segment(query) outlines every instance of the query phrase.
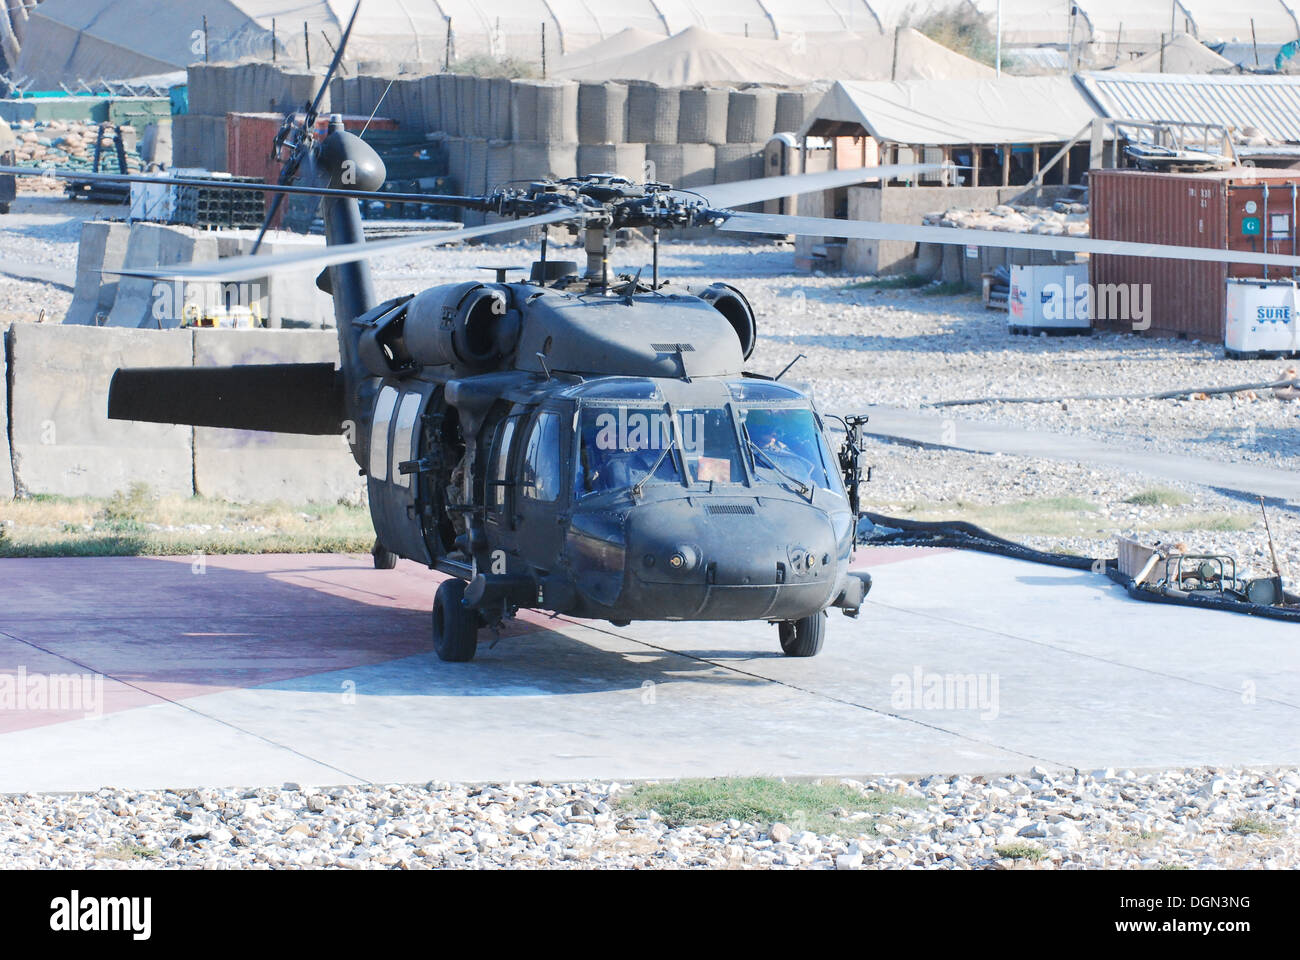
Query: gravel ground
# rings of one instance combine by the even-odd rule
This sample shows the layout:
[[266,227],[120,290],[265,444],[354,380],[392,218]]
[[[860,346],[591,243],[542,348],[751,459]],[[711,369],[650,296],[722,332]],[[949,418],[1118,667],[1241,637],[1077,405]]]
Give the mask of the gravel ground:
[[900,805],[883,814],[859,814],[836,835],[816,834],[793,823],[720,822],[673,826],[652,813],[619,806],[620,784],[576,783],[472,786],[442,783],[325,788],[285,784],[282,789],[210,789],[133,792],[107,788],[85,795],[24,795],[0,799],[0,868],[146,868],[309,867],[395,869],[454,867],[651,868],[1074,868],[1294,868],[1300,866],[1300,775],[1293,771],[1191,769],[1138,775],[1110,770],[1055,776],[1037,767],[1026,776],[843,780],[853,789],[897,798]]

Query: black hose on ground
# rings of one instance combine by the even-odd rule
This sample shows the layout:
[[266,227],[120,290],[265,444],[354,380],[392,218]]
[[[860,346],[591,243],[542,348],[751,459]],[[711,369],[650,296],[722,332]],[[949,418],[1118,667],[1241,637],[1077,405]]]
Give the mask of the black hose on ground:
[[865,511],[859,515],[872,525],[864,534],[863,524],[859,521],[859,535],[865,542],[898,545],[938,547],[977,550],[1050,565],[1075,569],[1093,569],[1098,560],[1069,554],[1051,553],[1034,549],[998,536],[973,524],[963,521],[922,521],[889,517]]
[[1283,596],[1290,607],[1271,606],[1220,596],[1208,596],[1191,593],[1175,596],[1138,586],[1131,578],[1119,571],[1116,559],[1092,558],[1037,550],[1005,539],[966,521],[922,521],[890,517],[864,510],[860,515],[858,530],[860,542],[869,545],[892,546],[914,546],[973,550],[1065,568],[1102,572],[1125,589],[1132,598],[1147,602],[1178,604],[1300,623],[1300,597],[1287,593]]

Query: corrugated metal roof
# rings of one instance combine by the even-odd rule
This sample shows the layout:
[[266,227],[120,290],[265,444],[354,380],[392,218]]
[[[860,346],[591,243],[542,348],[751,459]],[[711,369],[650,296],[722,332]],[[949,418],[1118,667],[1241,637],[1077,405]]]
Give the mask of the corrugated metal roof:
[[1078,82],[1106,117],[1142,120],[1219,124],[1240,130],[1249,126],[1256,127],[1264,136],[1285,142],[1300,143],[1300,77],[1160,74],[1124,74],[1113,72],[1092,72],[1078,75]]

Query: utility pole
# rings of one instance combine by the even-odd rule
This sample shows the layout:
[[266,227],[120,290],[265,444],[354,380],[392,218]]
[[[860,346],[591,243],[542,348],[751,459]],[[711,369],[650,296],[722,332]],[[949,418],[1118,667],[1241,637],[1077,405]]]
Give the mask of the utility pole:
[[996,46],[995,69],[995,75],[1000,77],[1002,65],[1002,4],[1001,0],[997,0],[995,30],[996,28]]

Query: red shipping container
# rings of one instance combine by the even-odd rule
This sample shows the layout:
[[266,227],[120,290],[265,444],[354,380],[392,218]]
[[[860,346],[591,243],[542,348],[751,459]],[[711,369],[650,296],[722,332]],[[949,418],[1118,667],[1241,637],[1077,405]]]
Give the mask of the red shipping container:
[[[271,155],[274,141],[284,119],[283,115],[275,113],[229,113],[227,117],[227,151],[229,172],[236,178],[260,177],[270,184],[278,182],[282,164]],[[396,130],[396,121],[388,118],[345,115],[343,119],[346,130],[359,134],[368,124],[371,130]],[[317,136],[323,136],[328,130],[328,117],[321,116],[316,124]],[[283,205],[271,227],[278,228],[283,214]]]
[[[1291,255],[1296,251],[1296,206],[1300,183],[1300,171],[1259,168],[1237,168],[1209,173],[1160,173],[1131,170],[1091,170],[1089,176],[1091,235],[1095,238]],[[1102,255],[1091,257],[1090,278],[1099,301],[1107,285],[1142,285],[1144,302],[1150,306],[1150,327],[1140,332],[1222,342],[1225,325],[1226,277],[1291,277],[1291,270],[1250,265]],[[1132,319],[1094,317],[1094,326],[1133,330]]]

